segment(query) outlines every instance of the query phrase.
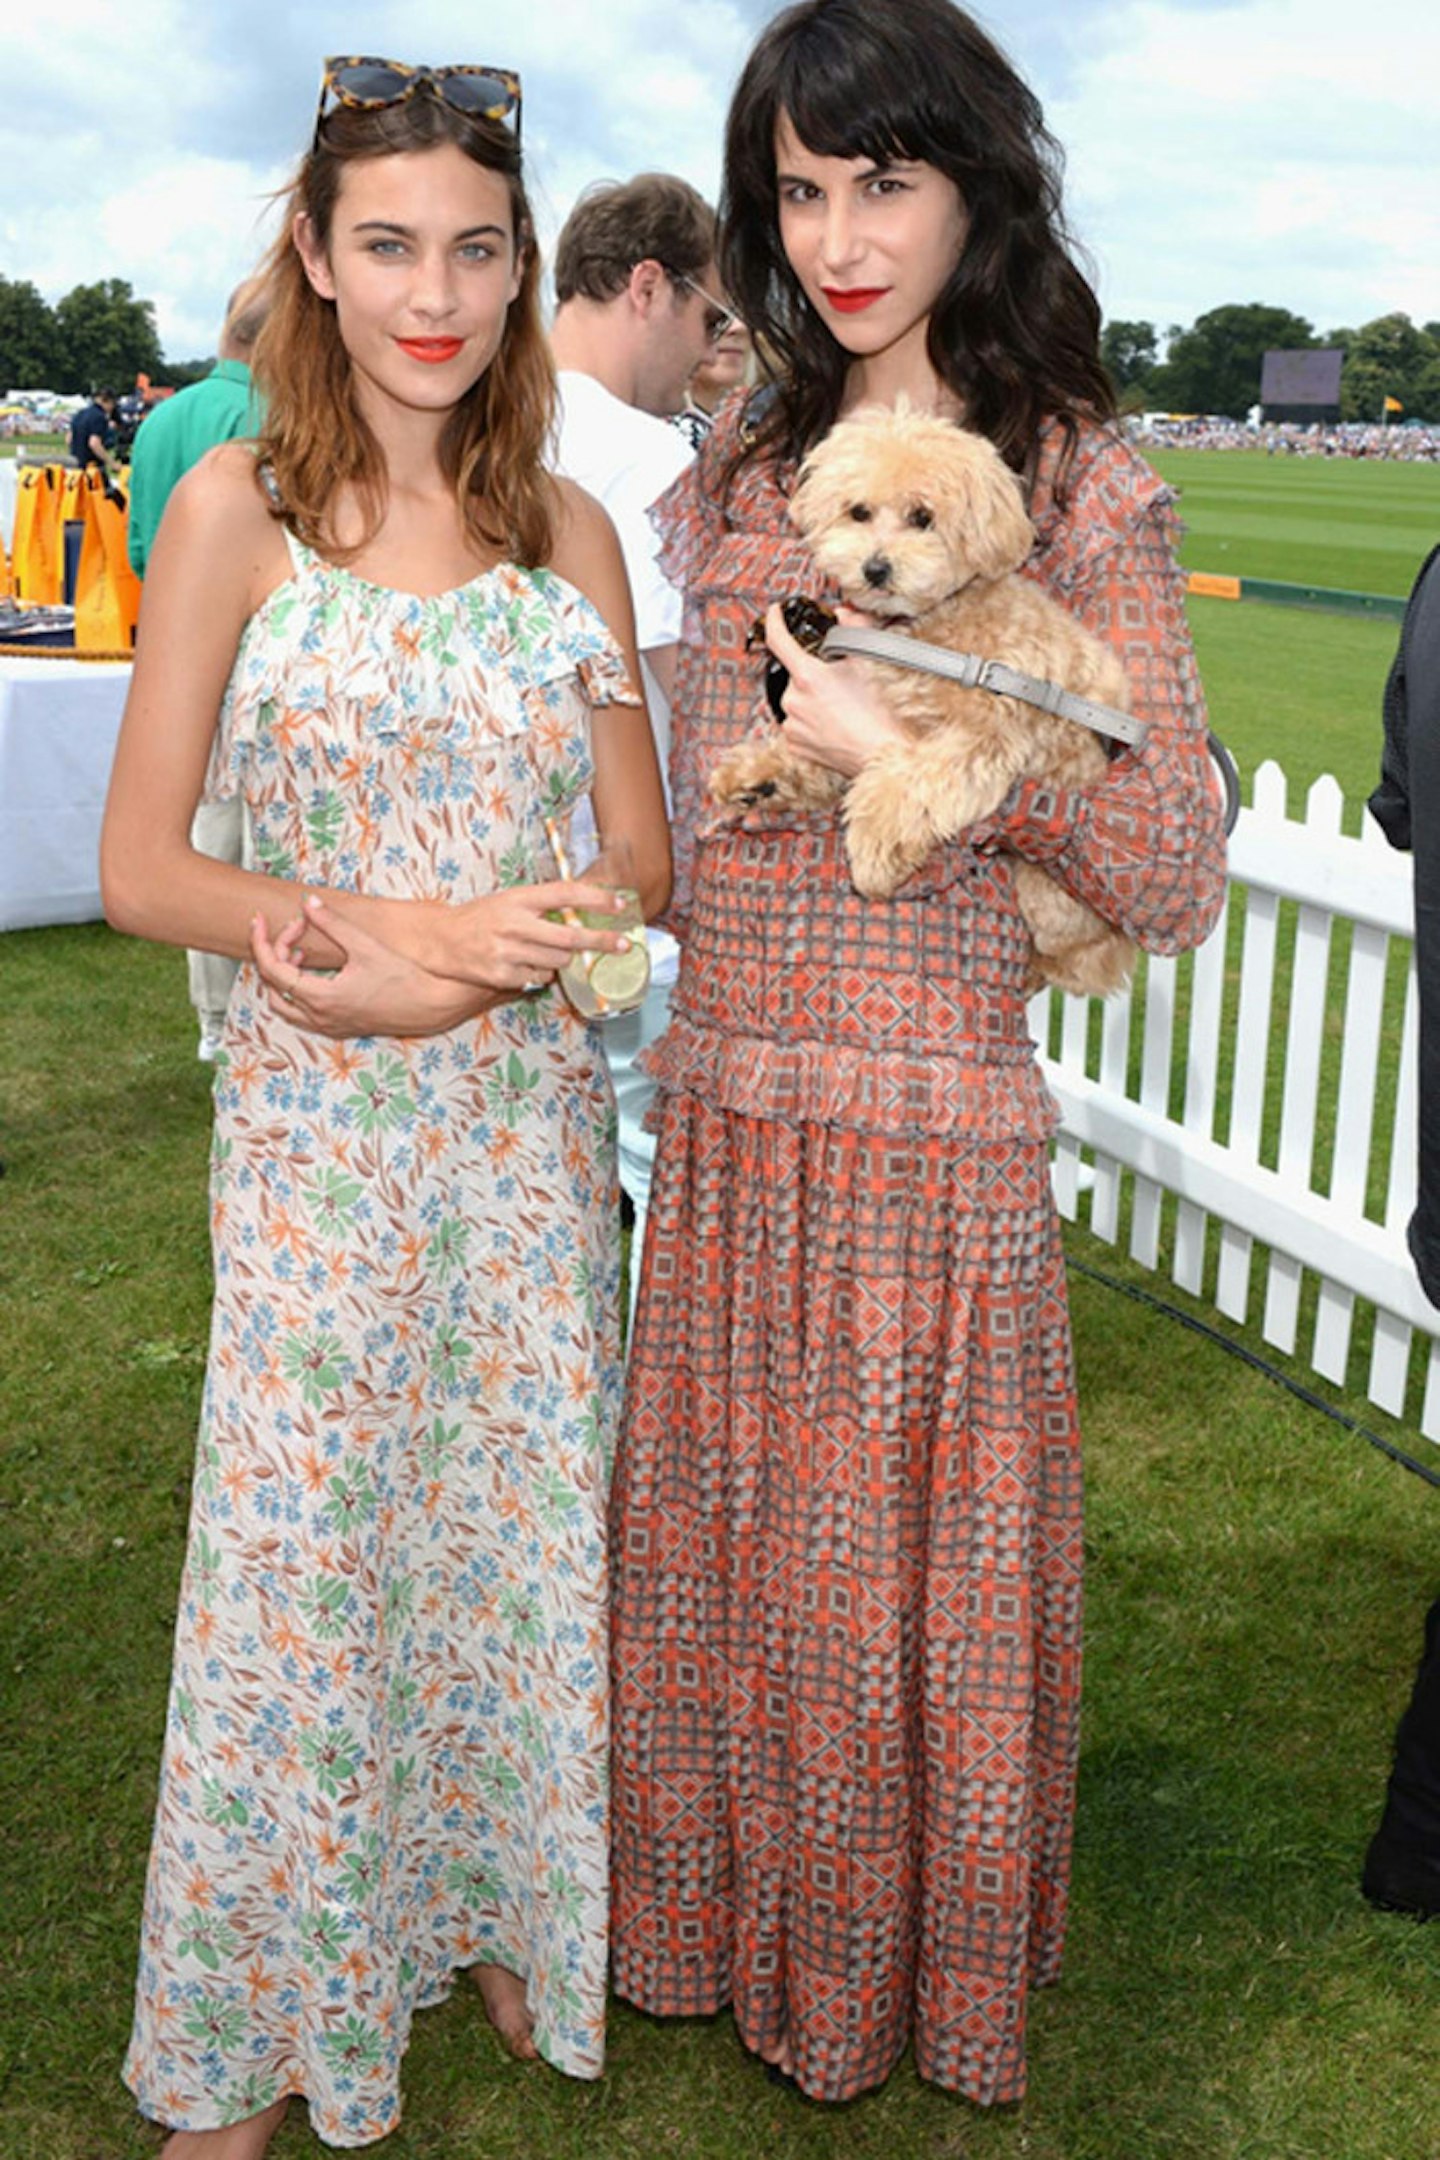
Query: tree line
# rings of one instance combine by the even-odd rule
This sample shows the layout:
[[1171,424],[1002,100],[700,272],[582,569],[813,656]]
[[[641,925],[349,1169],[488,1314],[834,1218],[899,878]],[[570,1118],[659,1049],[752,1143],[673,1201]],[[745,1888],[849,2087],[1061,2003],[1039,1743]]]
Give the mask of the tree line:
[[1265,351],[1343,347],[1346,355],[1341,374],[1341,416],[1343,420],[1380,421],[1387,397],[1399,401],[1402,418],[1440,422],[1440,321],[1417,327],[1404,312],[1389,313],[1357,328],[1339,327],[1318,335],[1309,322],[1288,310],[1256,304],[1228,304],[1201,315],[1188,329],[1175,324],[1166,332],[1163,358],[1160,335],[1152,322],[1117,320],[1104,324],[1101,351],[1125,410],[1155,410],[1243,417],[1260,401],[1261,368]]
[[208,371],[208,359],[169,364],[162,358],[153,302],[136,297],[128,281],[112,278],[75,286],[52,306],[31,282],[0,277],[0,396],[10,390],[44,388],[63,393],[87,393],[106,386],[122,394],[143,373],[157,384],[181,387]]
[[[1357,328],[1340,327],[1319,335],[1305,319],[1284,309],[1256,304],[1227,304],[1204,313],[1188,328],[1174,324],[1162,335],[1151,322],[1115,319],[1104,324],[1100,346],[1124,408],[1206,413],[1241,418],[1259,401],[1262,358],[1268,349],[1345,348],[1340,407],[1343,419],[1379,420],[1386,397],[1399,400],[1405,418],[1440,421],[1440,321],[1417,327],[1405,313],[1390,313]],[[51,307],[32,283],[0,277],[0,390],[43,387],[66,393],[87,393],[105,385],[122,392],[143,372],[155,383],[180,387],[207,372],[209,359],[166,363],[161,353],[153,303],[135,296],[129,283],[116,277],[76,286]]]

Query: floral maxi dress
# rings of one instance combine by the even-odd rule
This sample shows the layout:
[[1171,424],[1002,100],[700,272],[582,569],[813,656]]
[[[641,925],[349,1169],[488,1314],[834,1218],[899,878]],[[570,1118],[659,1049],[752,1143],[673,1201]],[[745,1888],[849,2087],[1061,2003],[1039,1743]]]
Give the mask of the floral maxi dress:
[[[607,1914],[604,1492],[620,1383],[613,1101],[596,1037],[552,988],[431,1038],[327,1040],[279,1017],[246,967],[236,987],[217,1084],[212,1184],[215,1308],[127,2079],[147,2114],[195,2130],[239,2120],[289,2092],[307,2097],[315,2131],[337,2146],[369,2143],[398,2120],[398,2073],[413,2010],[447,1994],[457,1968],[493,1959],[525,1975],[541,2053],[578,2077],[601,2070]],[[427,600],[363,582],[291,542],[294,572],[247,624],[222,711],[207,791],[247,799],[261,865],[276,875],[375,894],[455,899],[554,873],[544,830],[590,787],[590,706],[635,700],[617,650],[590,604],[554,574],[502,565],[455,592]]]

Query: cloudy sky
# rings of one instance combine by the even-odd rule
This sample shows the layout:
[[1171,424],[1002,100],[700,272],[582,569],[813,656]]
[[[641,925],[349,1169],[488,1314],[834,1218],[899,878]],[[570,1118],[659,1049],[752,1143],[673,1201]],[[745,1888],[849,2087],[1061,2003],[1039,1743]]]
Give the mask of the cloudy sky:
[[[35,0],[7,26],[0,273],[33,281],[51,301],[75,284],[115,274],[155,303],[164,350],[174,360],[212,351],[225,295],[258,254],[270,229],[266,204],[308,135],[322,55],[333,51],[509,64],[524,74],[529,175],[546,240],[584,183],[652,166],[677,170],[713,195],[721,117],[737,68],[772,0],[534,0],[525,8],[486,8],[454,0]],[[977,11],[1037,90],[1068,156],[1070,220],[1094,262],[1106,316],[1185,324],[1216,304],[1257,300],[1293,309],[1322,331],[1400,308],[1420,322],[1440,318],[1440,7],[1435,0],[1387,0],[1368,11],[1355,0],[990,0]]]

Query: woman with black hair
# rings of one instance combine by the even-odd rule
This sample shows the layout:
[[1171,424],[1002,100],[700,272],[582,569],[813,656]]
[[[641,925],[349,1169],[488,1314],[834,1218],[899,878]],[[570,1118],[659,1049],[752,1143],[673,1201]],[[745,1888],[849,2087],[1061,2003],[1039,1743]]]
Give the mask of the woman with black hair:
[[[743,72],[728,118],[721,268],[774,379],[727,413],[657,512],[689,610],[674,702],[677,912],[688,935],[669,1033],[653,1057],[662,1095],[657,1171],[612,1513],[616,1711],[613,1966],[618,1991],[651,2012],[705,2014],[730,2001],[744,2042],[812,2097],[842,2100],[884,2079],[912,2037],[920,2074],[983,2103],[1022,2095],[1027,1988],[1057,1976],[1065,1923],[1079,1700],[1081,1549],[1079,1448],[1061,1243],[1049,1189],[1047,1143],[1056,1121],[1025,1024],[1028,947],[1009,864],[1033,860],[1150,950],[1198,943],[1219,913],[1225,862],[1166,488],[1115,432],[1095,298],[1067,251],[1059,216],[1058,155],[1034,98],[979,27],[946,0],[805,0],[770,24]],[[1038,541],[1027,571],[1120,650],[1148,737],[1084,794],[1021,781],[988,824],[945,846],[888,901],[863,900],[850,884],[839,816],[772,806],[703,819],[708,771],[755,719],[762,657],[745,651],[745,627],[768,607],[769,647],[790,671],[785,727],[798,749],[851,776],[895,734],[862,663],[826,664],[799,649],[773,604],[817,585],[786,512],[800,460],[842,414],[903,399],[989,437],[1024,481]]]

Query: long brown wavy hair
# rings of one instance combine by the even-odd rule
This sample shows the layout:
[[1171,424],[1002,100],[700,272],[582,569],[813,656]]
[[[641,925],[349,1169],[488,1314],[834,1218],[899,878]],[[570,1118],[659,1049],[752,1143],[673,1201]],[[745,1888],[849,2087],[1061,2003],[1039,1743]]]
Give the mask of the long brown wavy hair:
[[812,310],[781,248],[776,177],[776,127],[783,114],[812,154],[876,162],[920,161],[954,181],[967,213],[968,230],[959,261],[931,313],[927,335],[930,364],[961,404],[967,427],[988,437],[1015,470],[1030,470],[1043,423],[1057,418],[1066,436],[1061,475],[1073,454],[1078,416],[1114,417],[1114,392],[1099,356],[1099,302],[1070,254],[1061,212],[1061,152],[1045,128],[1039,102],[973,20],[949,0],[801,0],[767,27],[740,77],[727,120],[719,261],[722,283],[767,357],[775,388],[759,401],[749,449],[801,457],[838,418],[851,358]]
[[[556,379],[539,311],[540,267],[516,134],[501,123],[458,112],[423,85],[401,104],[368,111],[339,107],[329,114],[284,198],[285,226],[265,265],[273,306],[255,349],[254,375],[266,402],[259,452],[273,473],[278,512],[302,541],[341,561],[354,556],[372,539],[385,514],[386,476],[382,452],[356,400],[351,363],[339,333],[334,304],[314,292],[290,234],[295,215],[304,212],[322,248],[328,248],[343,173],[354,162],[452,143],[477,165],[504,176],[522,276],[494,361],[449,414],[439,445],[441,470],[452,483],[467,533],[479,550],[497,548],[531,568],[547,562],[553,543],[557,495],[543,461],[554,405]],[[332,525],[337,496],[348,488],[361,505],[365,529],[361,541],[341,548]]]

